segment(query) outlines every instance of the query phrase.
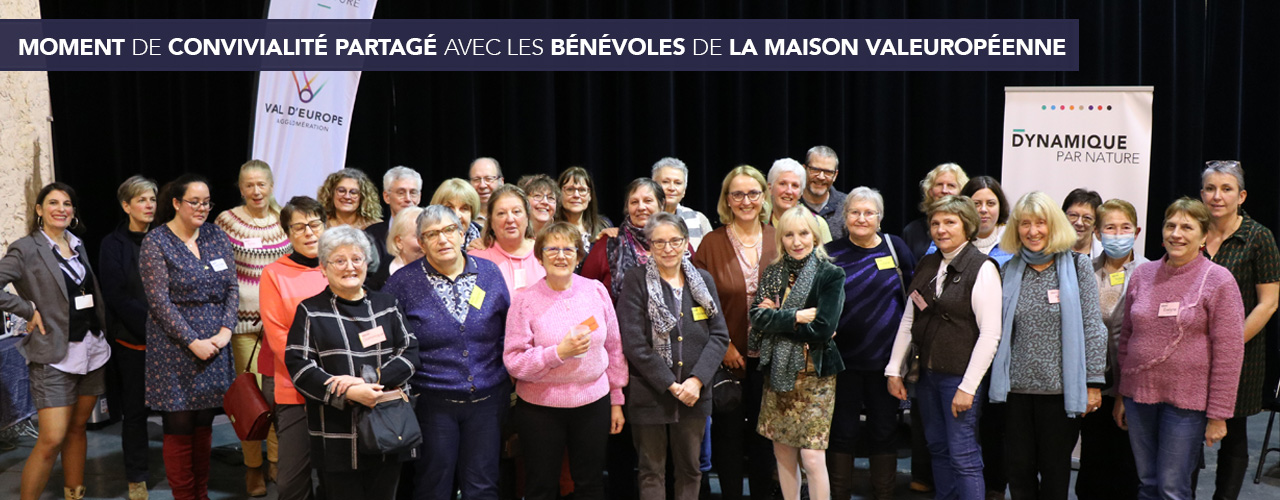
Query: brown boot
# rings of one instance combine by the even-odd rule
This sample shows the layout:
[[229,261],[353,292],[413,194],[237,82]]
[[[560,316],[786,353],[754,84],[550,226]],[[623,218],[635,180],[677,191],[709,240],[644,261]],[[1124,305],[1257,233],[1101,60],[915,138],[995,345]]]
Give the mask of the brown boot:
[[828,451],[826,455],[828,477],[830,485],[831,500],[849,500],[853,492],[854,458],[851,454]]
[[878,500],[893,500],[895,493],[897,470],[897,456],[893,454],[882,454],[869,457],[869,472],[874,498]]
[[246,485],[246,491],[250,497],[261,497],[266,495],[267,491],[264,474],[261,467],[255,467],[253,468],[247,468],[245,477]]

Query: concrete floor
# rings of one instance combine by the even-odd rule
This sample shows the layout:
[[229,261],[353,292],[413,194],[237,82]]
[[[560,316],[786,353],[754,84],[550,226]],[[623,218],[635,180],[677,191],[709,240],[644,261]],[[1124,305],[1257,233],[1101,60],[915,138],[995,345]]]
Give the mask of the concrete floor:
[[[123,499],[127,492],[121,464],[122,458],[119,446],[119,424],[90,432],[86,475],[87,499]],[[214,453],[210,483],[210,499],[244,499],[244,473],[234,432],[224,416],[215,421],[213,440]],[[25,437],[18,441],[17,449],[0,453],[0,499],[16,499],[19,495],[21,468],[35,440]],[[1280,499],[1280,454],[1273,453],[1269,457],[1261,484],[1252,484],[1253,468],[1247,478],[1240,498],[1246,500]],[[172,498],[162,470],[161,430],[158,418],[153,417],[150,425],[151,437],[151,499],[166,500]],[[1255,464],[1266,426],[1267,412],[1250,418],[1249,429],[1251,456]],[[906,485],[909,481],[909,459],[899,460],[899,498],[928,499],[933,495],[908,492]],[[1208,469],[1204,472],[1197,496],[1203,499],[1211,498],[1213,485],[1212,474],[1216,466],[1216,453],[1207,453]],[[62,475],[60,465],[55,468],[42,500],[62,499]],[[857,463],[860,474],[855,498],[871,498],[865,478],[866,460],[860,459]],[[1280,428],[1272,435],[1272,447],[1280,447]],[[275,500],[275,486],[269,483],[267,500]]]

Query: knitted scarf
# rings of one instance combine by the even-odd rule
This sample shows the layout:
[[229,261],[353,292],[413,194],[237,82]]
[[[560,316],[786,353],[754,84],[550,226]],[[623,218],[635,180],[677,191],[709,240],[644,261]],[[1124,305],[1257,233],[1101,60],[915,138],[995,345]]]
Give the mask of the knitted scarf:
[[630,218],[626,216],[620,226],[618,237],[607,240],[606,247],[606,253],[609,263],[612,280],[611,285],[614,297],[620,296],[625,273],[635,266],[648,264],[649,258],[649,243],[644,234],[643,229],[632,224]]
[[[670,339],[670,334],[678,325],[678,317],[668,308],[664,298],[663,283],[655,263],[652,259],[646,265],[647,312],[651,323],[651,336],[653,346],[669,367],[673,366]],[[685,282],[692,292],[694,302],[704,309],[708,318],[713,317],[718,313],[715,302],[697,269],[692,264],[687,256],[681,259],[681,270],[685,278]],[[683,306],[677,301],[677,312]]]
[[[819,263],[812,253],[802,259],[795,259],[788,254],[783,256],[781,261],[767,267],[761,278],[753,308],[766,298],[772,298],[779,309],[803,310],[812,287]],[[805,368],[804,343],[778,335],[765,335],[753,329],[749,330],[748,349],[760,352],[760,368],[769,367],[770,385],[775,392],[786,392],[794,389],[797,374]],[[789,283],[794,275],[794,284]],[[792,289],[787,293],[788,284]]]

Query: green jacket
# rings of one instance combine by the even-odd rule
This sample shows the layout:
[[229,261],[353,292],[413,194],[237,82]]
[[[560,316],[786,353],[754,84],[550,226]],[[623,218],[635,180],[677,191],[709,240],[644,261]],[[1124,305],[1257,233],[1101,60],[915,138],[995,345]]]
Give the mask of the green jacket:
[[[798,308],[765,309],[753,306],[749,312],[752,328],[757,333],[765,335],[779,335],[794,341],[805,342],[809,347],[809,353],[818,376],[830,376],[844,370],[845,366],[833,338],[844,304],[844,283],[846,276],[843,269],[826,261],[820,261],[814,277],[813,286],[802,309],[817,307],[816,319],[808,324],[796,325],[795,318]],[[794,366],[796,372],[803,370],[805,366]]]

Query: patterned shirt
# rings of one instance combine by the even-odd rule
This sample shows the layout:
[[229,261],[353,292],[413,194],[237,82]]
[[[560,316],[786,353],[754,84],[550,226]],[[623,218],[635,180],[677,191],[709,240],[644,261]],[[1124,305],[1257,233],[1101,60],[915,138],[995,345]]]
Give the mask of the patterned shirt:
[[[454,281],[442,274],[426,263],[426,259],[420,259],[420,263],[426,274],[427,279],[431,283],[436,295],[459,323],[465,323],[468,310],[468,301],[472,293],[477,280],[477,272],[465,270]],[[474,269],[474,265],[466,267]]]
[[[1061,304],[1049,301],[1050,291],[1061,290],[1056,261],[1040,272],[1028,266],[1024,269],[1011,336],[1010,379],[1010,392],[1026,394],[1063,394],[1062,368],[1063,356]],[[1085,357],[1089,383],[1099,385],[1104,379],[1106,348],[1106,331],[1101,321],[1100,302],[1091,263],[1086,257],[1069,254],[1076,258],[1076,266],[1085,339]]]

